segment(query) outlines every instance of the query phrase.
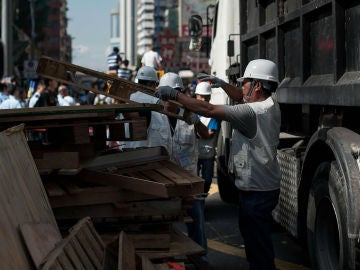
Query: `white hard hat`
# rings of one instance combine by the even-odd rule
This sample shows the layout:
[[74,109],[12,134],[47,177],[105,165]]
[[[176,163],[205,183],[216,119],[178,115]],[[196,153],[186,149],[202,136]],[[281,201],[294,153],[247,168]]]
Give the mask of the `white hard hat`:
[[173,88],[178,88],[182,89],[184,88],[183,83],[181,78],[178,74],[171,72],[167,72],[169,73],[166,73],[161,77],[159,82],[159,86],[169,86]]
[[278,72],[277,65],[273,62],[269,60],[263,59],[257,59],[249,62],[242,77],[237,80],[242,82],[245,78],[249,78],[256,79],[270,81],[274,82],[279,83],[278,78]]
[[142,66],[138,71],[135,80],[135,81],[137,84],[139,80],[152,81],[158,82],[158,77],[156,72],[154,68],[149,66]]
[[195,91],[195,94],[202,95],[211,95],[211,87],[209,83],[205,82],[199,82],[201,83],[197,84]]

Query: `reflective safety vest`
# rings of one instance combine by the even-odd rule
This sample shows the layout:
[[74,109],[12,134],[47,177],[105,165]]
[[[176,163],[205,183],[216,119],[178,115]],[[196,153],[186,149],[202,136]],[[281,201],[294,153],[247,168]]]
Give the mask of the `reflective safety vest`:
[[277,148],[279,141],[281,118],[279,105],[270,97],[262,102],[247,103],[254,111],[256,115],[257,127],[257,131],[255,137],[250,139],[246,137],[237,130],[233,130],[232,142],[230,151],[229,164],[229,168],[230,172],[235,174],[235,184],[239,190],[251,190],[266,191],[280,189],[280,170],[277,158]]
[[[124,142],[124,148],[153,147],[162,146],[166,148],[170,156],[170,159],[185,169],[190,172],[196,173],[197,155],[197,142],[195,134],[194,125],[190,125],[183,121],[178,119],[172,136],[172,127],[169,122],[168,116],[157,112],[151,112],[151,120],[147,132],[147,140],[138,141]],[[147,95],[141,92],[135,92],[130,97],[130,99],[137,102],[154,104],[158,102],[158,98]]]

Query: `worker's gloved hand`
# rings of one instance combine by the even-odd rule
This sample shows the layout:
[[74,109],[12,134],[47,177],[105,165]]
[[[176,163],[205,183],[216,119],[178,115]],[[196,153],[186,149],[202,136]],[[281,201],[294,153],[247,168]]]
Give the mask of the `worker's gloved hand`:
[[219,78],[214,76],[203,73],[198,73],[197,77],[201,82],[205,81],[206,82],[211,82],[211,86],[212,88],[216,88],[225,86],[226,82]]
[[196,125],[200,120],[197,114],[194,113],[189,111],[185,111],[184,115],[183,116],[186,123],[190,125]]
[[155,96],[163,100],[176,100],[178,95],[179,91],[169,86],[160,86],[155,93]]

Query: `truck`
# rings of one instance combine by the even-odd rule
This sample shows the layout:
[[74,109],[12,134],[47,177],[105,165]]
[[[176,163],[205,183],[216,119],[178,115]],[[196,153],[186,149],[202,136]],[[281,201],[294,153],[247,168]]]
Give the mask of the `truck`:
[[[281,131],[278,150],[278,158],[281,169],[281,190],[279,203],[273,214],[274,218],[307,248],[312,269],[359,269],[360,263],[359,235],[360,227],[360,122],[355,115],[360,115],[360,1],[312,0],[240,0],[236,1],[218,0],[216,4],[210,60],[212,74],[232,83],[236,83],[250,61],[259,58],[270,59],[278,65],[279,79],[280,83],[274,96],[280,105],[282,116]],[[231,126],[227,123],[222,123],[217,150],[217,173],[220,196],[224,201],[231,202],[236,201],[237,192],[232,180],[227,173],[227,162],[231,139]],[[215,89],[211,101],[216,104],[233,104],[221,89]]]

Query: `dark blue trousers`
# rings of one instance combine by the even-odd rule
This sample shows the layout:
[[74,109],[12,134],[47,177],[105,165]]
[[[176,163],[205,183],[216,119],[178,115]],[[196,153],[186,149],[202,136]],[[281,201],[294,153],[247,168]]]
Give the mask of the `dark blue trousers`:
[[276,190],[272,191],[239,191],[239,228],[244,240],[245,248],[247,259],[250,265],[250,270],[274,270],[276,269],[274,261],[274,251],[271,237],[272,215],[272,210],[276,207],[279,198],[280,190]]

